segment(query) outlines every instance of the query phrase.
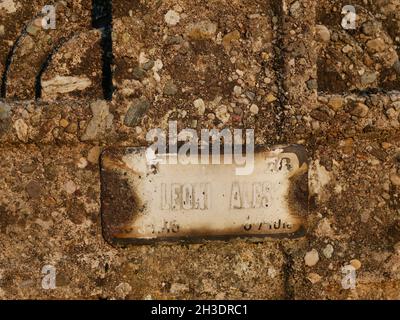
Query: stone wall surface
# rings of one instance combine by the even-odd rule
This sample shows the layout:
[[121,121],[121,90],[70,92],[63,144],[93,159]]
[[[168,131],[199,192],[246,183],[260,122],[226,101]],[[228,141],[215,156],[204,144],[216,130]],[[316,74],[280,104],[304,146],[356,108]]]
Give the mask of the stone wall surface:
[[[0,59],[1,89],[0,112],[0,299],[34,298],[135,299],[400,299],[400,2],[396,0],[281,0],[160,0],[136,0],[90,1],[86,0],[40,1],[0,0]],[[209,241],[193,244],[186,243],[114,246],[105,241],[102,232],[100,169],[99,158],[106,147],[146,145],[146,133],[153,128],[167,128],[169,120],[177,120],[179,128],[254,128],[258,145],[301,144],[307,149],[309,158],[309,212],[306,218],[306,235],[298,239]],[[49,3],[56,6],[57,25],[55,30],[41,28],[41,8]],[[353,31],[341,27],[344,5],[354,5],[357,14],[356,27]],[[42,287],[42,267],[49,264],[56,268],[56,289],[46,290]],[[356,286],[349,289],[343,287],[343,266],[355,268]]]

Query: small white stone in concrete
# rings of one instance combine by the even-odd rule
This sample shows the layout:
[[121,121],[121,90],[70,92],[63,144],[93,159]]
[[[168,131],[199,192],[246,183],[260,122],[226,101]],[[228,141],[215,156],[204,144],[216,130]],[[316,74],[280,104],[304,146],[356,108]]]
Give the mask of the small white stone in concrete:
[[317,250],[313,249],[311,251],[307,252],[304,258],[305,262],[306,265],[310,267],[314,266],[318,263],[319,259],[319,255]]
[[132,288],[129,283],[123,282],[119,284],[115,289],[118,296],[118,297],[123,298],[124,298],[131,292]]
[[91,80],[85,76],[81,77],[67,76],[60,76],[58,75],[53,78],[49,80],[42,82],[42,86],[44,94],[48,96],[53,96],[59,93],[63,94],[68,93],[74,91],[82,91],[92,85]]
[[239,86],[234,86],[234,92],[235,96],[240,96],[242,92],[242,88]]
[[73,194],[77,189],[77,188],[75,184],[72,180],[70,180],[66,182],[64,186],[65,191],[69,194]]
[[274,278],[276,277],[277,273],[276,269],[272,267],[269,267],[267,272],[269,277],[273,279]]
[[17,134],[18,139],[23,142],[27,142],[28,140],[28,126],[24,121],[23,119],[19,119],[15,121],[14,126],[15,129]]
[[329,244],[323,249],[323,253],[325,257],[329,259],[331,258],[334,251],[333,245]]
[[173,10],[169,10],[165,15],[164,18],[165,22],[169,25],[174,26],[178,24],[180,20],[180,16],[179,13]]
[[77,167],[78,165],[78,168],[82,169],[86,168],[87,164],[88,166],[88,160],[87,162],[86,158],[82,157],[78,160]]
[[325,167],[320,164],[319,160],[315,160],[317,161],[312,162],[310,167],[309,174],[309,178],[310,194],[315,195],[321,196],[323,190],[326,185],[330,182],[331,178],[330,174],[326,169]]
[[206,107],[204,102],[203,99],[199,98],[194,101],[194,106],[196,109],[199,115],[203,115],[205,111]]
[[230,118],[227,107],[224,105],[222,105],[218,107],[215,113],[217,118],[223,122],[224,123],[228,122]]
[[250,108],[250,112],[255,115],[258,114],[259,110],[259,107],[257,105],[253,104],[252,104]]

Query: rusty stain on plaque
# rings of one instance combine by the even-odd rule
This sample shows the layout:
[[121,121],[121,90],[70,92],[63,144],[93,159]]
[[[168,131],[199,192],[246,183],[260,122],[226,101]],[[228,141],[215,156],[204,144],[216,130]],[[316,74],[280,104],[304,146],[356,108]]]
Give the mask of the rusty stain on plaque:
[[136,243],[141,244],[152,243],[156,241],[178,241],[197,242],[205,240],[253,237],[295,238],[304,235],[304,222],[308,209],[308,182],[307,177],[308,169],[306,149],[298,144],[289,146],[278,146],[269,149],[257,147],[254,156],[254,168],[250,175],[236,175],[236,164],[194,164],[165,164],[149,165],[147,160],[145,147],[131,148],[110,148],[103,151],[101,165],[101,198],[103,233],[107,241],[114,244]]

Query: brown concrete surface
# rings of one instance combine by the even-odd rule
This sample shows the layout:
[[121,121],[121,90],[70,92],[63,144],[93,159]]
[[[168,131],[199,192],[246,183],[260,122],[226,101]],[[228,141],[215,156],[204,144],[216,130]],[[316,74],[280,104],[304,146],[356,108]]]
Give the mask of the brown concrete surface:
[[[101,29],[103,19],[92,26],[92,0],[69,0],[57,2],[57,29],[43,30],[34,23],[46,1],[0,0],[0,71],[2,78],[0,111],[0,298],[143,299],[400,299],[400,77],[400,2],[396,0],[320,0],[209,0],[113,1],[112,35]],[[255,128],[256,144],[272,145],[279,143],[305,145],[309,155],[310,208],[306,220],[307,232],[303,238],[291,240],[248,240],[212,241],[200,244],[158,244],[120,248],[109,245],[103,238],[100,211],[100,152],[107,147],[146,145],[145,134],[152,128],[166,128],[169,120],[177,120],[179,128]],[[355,5],[358,19],[355,31],[341,28],[341,8],[347,4]],[[42,267],[49,264],[56,268],[56,289],[42,289]],[[357,270],[355,289],[342,288],[342,266],[351,265]],[[142,112],[127,120],[125,116],[130,108],[141,108]],[[205,109],[193,102],[203,99]]]

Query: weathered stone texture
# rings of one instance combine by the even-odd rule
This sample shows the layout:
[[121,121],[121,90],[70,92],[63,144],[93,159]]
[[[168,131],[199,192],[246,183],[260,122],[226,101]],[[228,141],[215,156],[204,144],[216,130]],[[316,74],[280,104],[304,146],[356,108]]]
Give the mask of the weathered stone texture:
[[[399,61],[400,21],[398,1],[354,1],[359,18],[356,30],[344,30],[341,26],[343,1],[322,0],[252,1],[123,1],[113,0],[112,34],[92,28],[91,1],[64,1],[59,4],[60,28],[50,31],[38,30],[35,20],[44,2],[11,0],[0,4],[0,72],[4,79],[0,112],[0,298],[90,298],[163,299],[167,298],[232,299],[400,299],[400,124]],[[295,240],[207,242],[202,244],[183,244],[112,247],[104,239],[101,232],[99,159],[102,149],[111,146],[138,146],[146,144],[146,133],[153,128],[167,128],[169,120],[177,120],[179,128],[255,128],[257,144],[296,143],[304,145],[308,151],[310,164],[309,187],[311,194],[306,237]],[[44,291],[41,286],[41,268],[49,263],[57,268],[57,289]],[[342,267],[350,264],[356,269],[357,283],[354,289],[344,289]],[[113,61],[108,65],[111,57],[106,45],[112,45]]]

